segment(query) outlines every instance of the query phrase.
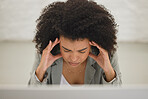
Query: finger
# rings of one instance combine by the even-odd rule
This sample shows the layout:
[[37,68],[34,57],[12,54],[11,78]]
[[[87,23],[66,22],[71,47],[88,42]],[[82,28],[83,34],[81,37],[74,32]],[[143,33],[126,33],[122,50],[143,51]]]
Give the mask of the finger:
[[55,45],[58,45],[56,44],[60,43],[60,39],[58,39]]
[[98,48],[99,50],[104,52],[106,50],[104,49],[96,43],[93,41],[92,40],[92,44]]
[[100,46],[96,43],[93,41],[92,40],[92,44],[98,48],[100,49]]
[[46,52],[47,50],[47,53],[50,53],[52,44],[52,41],[50,39],[49,43],[45,49]]
[[54,46],[58,44],[60,41],[59,42],[58,38],[56,38],[51,47],[51,51],[52,50]]
[[97,56],[91,53],[89,53],[89,56],[95,60],[97,59]]
[[57,44],[60,43],[60,39],[58,39]]
[[92,46],[94,46],[97,47],[100,51],[101,47],[99,45],[92,41],[93,42],[90,42],[88,43]]
[[59,54],[55,56],[54,55],[54,60],[56,60],[62,57],[62,56],[63,55]]
[[98,47],[97,46],[99,45],[97,44],[92,41],[93,42],[89,42],[90,45]]
[[47,49],[49,54],[50,52],[53,48],[54,46],[60,42],[57,37],[53,43],[50,39],[48,46],[47,45],[46,49],[46,51]]
[[49,40],[49,42],[45,49],[45,50],[49,50],[49,48],[50,48],[52,44],[51,40]]
[[89,42],[90,45],[95,46],[91,43],[93,42]]

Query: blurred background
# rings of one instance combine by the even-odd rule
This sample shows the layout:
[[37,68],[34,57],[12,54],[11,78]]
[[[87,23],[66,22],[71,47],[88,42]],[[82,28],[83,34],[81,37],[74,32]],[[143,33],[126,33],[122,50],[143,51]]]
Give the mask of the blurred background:
[[[36,48],[35,50],[35,44],[31,42],[35,35],[36,20],[40,15],[40,13],[44,7],[53,2],[58,1],[67,1],[65,0],[0,0],[0,85],[8,84],[12,85],[14,84],[23,85],[27,85],[28,81],[30,77],[30,72],[32,68],[34,61]],[[103,5],[110,10],[111,14],[115,17],[115,20],[119,26],[117,35],[118,39],[118,54],[119,60],[120,70],[122,74],[122,80],[124,85],[141,84],[148,84],[148,72],[147,74],[148,66],[148,12],[148,1],[146,0],[94,0],[99,4]]]

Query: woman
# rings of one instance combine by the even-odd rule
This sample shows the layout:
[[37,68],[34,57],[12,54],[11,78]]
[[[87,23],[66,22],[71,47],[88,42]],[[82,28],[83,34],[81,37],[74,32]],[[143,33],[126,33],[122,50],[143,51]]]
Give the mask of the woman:
[[46,7],[37,21],[37,32],[33,41],[36,43],[36,47],[38,51],[36,56],[36,60],[33,68],[29,84],[33,85],[48,84],[58,84],[62,85],[64,84],[68,85],[77,84],[110,84],[121,85],[121,74],[119,70],[118,62],[116,52],[116,44],[117,46],[116,37],[117,32],[116,27],[117,26],[112,15],[108,12],[106,8],[101,5],[99,5],[95,2],[86,0],[69,0],[66,2],[55,2]]

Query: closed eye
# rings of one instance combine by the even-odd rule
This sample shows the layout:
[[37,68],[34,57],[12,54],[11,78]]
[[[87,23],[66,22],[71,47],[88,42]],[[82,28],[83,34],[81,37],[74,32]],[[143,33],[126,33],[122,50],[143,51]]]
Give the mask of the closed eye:
[[[71,52],[69,51],[63,50],[65,51],[63,52]],[[78,51],[81,53],[86,53],[84,52]]]
[[78,51],[81,53],[85,53],[85,51],[81,52],[83,51]]
[[64,52],[71,52],[68,50],[64,50]]
[[[84,48],[80,50],[78,50],[78,52],[83,53],[85,53],[87,48],[88,47]],[[69,52],[72,51],[62,46],[64,50],[64,52]]]

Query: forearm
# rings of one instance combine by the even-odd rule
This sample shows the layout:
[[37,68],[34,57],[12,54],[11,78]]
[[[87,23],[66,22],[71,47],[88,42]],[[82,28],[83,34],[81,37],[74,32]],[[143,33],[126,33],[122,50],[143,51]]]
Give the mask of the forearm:
[[40,81],[41,83],[43,80],[43,78],[45,74],[46,70],[42,68],[39,66],[38,67],[35,72],[35,73],[37,77]]
[[104,69],[104,72],[106,77],[106,81],[109,82],[115,78],[116,76],[116,74],[114,70],[111,65],[106,69]]

